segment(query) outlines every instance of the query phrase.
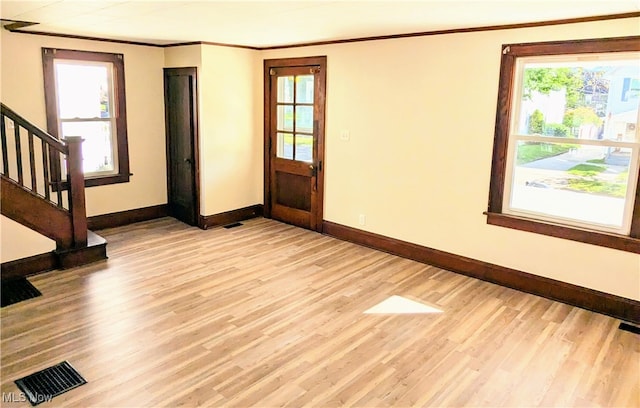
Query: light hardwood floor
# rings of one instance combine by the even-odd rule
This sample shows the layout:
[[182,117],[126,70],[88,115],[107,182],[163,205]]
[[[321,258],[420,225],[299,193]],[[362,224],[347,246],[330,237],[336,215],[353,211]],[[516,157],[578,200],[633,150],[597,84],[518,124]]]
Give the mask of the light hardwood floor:
[[[615,319],[261,218],[246,221],[241,228],[201,230],[168,218],[102,231],[108,242],[109,260],[83,267],[44,274],[30,279],[44,296],[1,309],[1,392],[18,393],[13,380],[67,359],[89,382],[42,405],[75,407],[246,406],[334,407],[341,406],[605,406],[636,407],[640,405],[640,336],[620,330]],[[420,315],[369,315],[362,312],[394,294],[439,307],[444,313]],[[30,406],[25,402],[2,406]]]

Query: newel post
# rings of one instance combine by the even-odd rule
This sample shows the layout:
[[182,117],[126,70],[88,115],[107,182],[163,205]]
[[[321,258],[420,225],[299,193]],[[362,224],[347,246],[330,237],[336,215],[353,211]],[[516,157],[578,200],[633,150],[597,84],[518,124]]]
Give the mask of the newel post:
[[76,136],[71,137],[66,137],[65,141],[68,147],[67,167],[67,171],[69,186],[69,208],[71,213],[73,228],[73,241],[75,247],[83,247],[87,245],[87,223],[85,197],[85,183],[82,162],[82,146],[83,138]]

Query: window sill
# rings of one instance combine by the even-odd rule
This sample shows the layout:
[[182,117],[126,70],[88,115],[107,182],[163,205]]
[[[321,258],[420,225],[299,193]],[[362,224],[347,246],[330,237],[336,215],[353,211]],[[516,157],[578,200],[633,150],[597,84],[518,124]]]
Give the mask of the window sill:
[[[102,176],[85,178],[85,188],[99,186],[122,183],[126,183],[130,181],[130,177],[133,174],[115,174],[117,175]],[[68,190],[68,181],[64,181],[59,184],[62,191]],[[52,186],[52,191],[58,191],[57,183],[53,181]]]
[[113,174],[115,175],[103,176],[91,177],[85,178],[85,187],[89,187],[106,185],[110,184],[125,183],[129,181],[131,174]]
[[487,223],[493,225],[550,236],[571,240],[584,243],[606,247],[628,252],[636,253],[640,254],[640,239],[614,234],[583,229],[561,225],[520,217],[498,213],[490,212],[484,212],[487,217]]

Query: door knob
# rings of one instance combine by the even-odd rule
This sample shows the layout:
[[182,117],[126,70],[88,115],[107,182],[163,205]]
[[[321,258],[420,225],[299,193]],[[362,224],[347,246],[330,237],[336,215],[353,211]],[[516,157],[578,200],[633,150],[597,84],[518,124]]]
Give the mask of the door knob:
[[309,164],[309,169],[313,171],[315,168],[313,164],[311,164],[310,166]]

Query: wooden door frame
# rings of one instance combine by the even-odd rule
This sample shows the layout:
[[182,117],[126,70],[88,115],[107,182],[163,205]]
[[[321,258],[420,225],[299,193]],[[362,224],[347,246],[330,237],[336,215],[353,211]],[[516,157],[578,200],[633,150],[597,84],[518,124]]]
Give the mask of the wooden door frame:
[[167,77],[169,72],[185,75],[192,75],[193,80],[191,85],[193,114],[191,126],[192,124],[193,133],[191,137],[193,145],[193,156],[194,161],[193,168],[194,185],[195,225],[202,229],[205,229],[200,212],[200,175],[199,142],[198,87],[198,72],[197,67],[185,67],[175,68],[168,67],[163,68],[165,113],[165,129],[166,165],[167,199],[168,205],[171,201],[171,184],[169,167],[170,161],[169,140],[170,140],[168,123],[169,119],[168,111],[166,103],[168,92]]
[[[320,71],[317,76],[318,81],[320,81],[320,92],[318,96],[318,104],[322,106],[324,115],[326,118],[326,78],[327,56],[315,56],[313,57],[290,58],[280,59],[268,59],[264,60],[264,103],[264,198],[263,215],[267,218],[271,218],[271,147],[270,143],[271,131],[271,108],[270,104],[271,84],[271,79],[270,70],[273,68],[283,67],[320,66]],[[318,143],[317,150],[316,166],[320,161],[323,167],[317,171],[317,194],[316,198],[318,202],[316,218],[315,223],[316,227],[315,231],[322,232],[323,226],[324,192],[324,176],[326,165],[324,157],[325,131],[325,117],[318,121],[317,136]]]

